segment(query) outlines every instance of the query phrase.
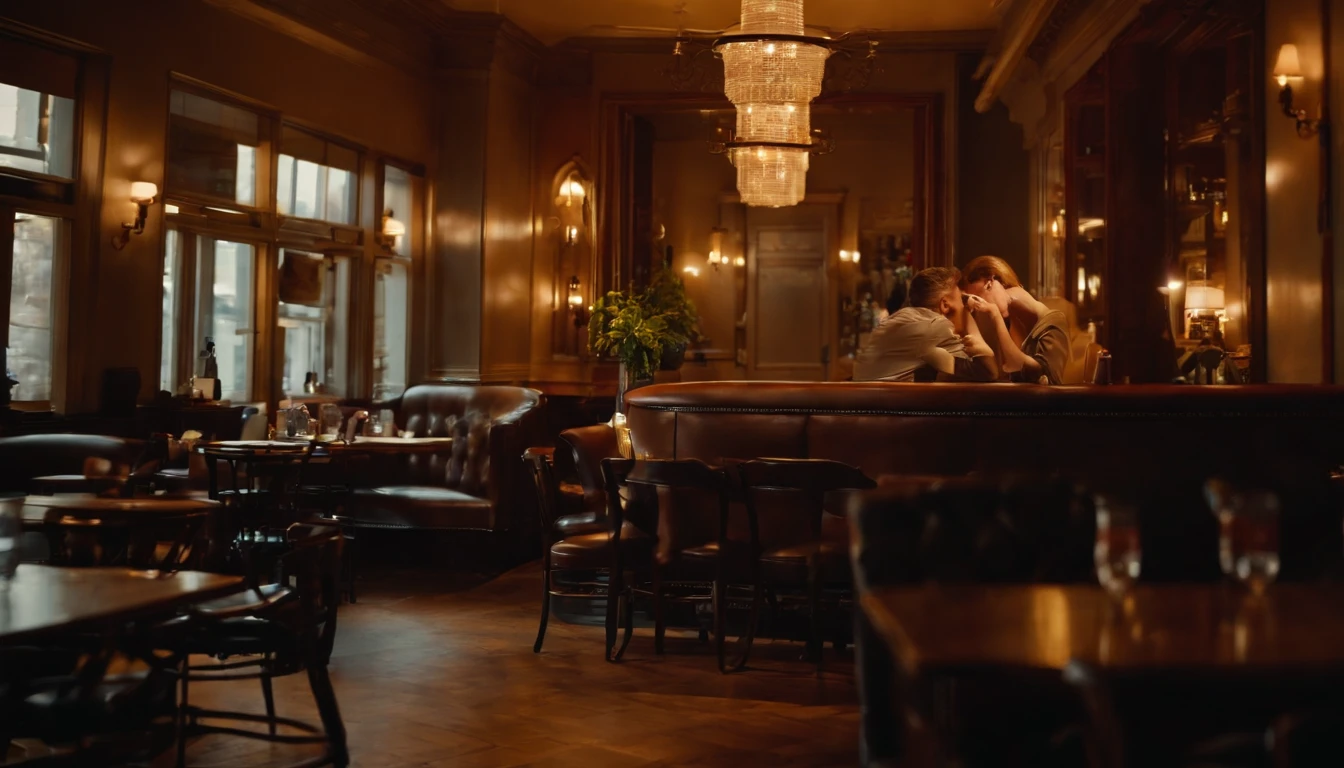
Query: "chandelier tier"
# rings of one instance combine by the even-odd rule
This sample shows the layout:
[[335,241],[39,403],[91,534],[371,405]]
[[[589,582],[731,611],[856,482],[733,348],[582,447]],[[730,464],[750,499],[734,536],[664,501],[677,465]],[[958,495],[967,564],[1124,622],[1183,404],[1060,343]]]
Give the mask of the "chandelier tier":
[[740,33],[719,38],[714,47],[724,62],[725,94],[736,108],[736,136],[724,146],[737,171],[737,185],[743,203],[749,206],[784,207],[798,204],[805,196],[809,154],[819,147],[811,141],[810,104],[822,91],[826,61],[831,52],[826,38],[806,36],[804,21],[804,0],[743,0]]

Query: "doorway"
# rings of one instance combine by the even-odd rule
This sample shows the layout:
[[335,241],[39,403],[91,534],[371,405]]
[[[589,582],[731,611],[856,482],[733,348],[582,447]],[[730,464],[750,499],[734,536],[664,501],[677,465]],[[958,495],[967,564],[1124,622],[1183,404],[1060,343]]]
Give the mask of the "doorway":
[[828,309],[831,299],[827,254],[831,252],[838,218],[839,202],[805,203],[795,207],[780,209],[746,209],[746,241],[748,248],[746,370],[747,379],[818,381],[829,379],[833,330]]

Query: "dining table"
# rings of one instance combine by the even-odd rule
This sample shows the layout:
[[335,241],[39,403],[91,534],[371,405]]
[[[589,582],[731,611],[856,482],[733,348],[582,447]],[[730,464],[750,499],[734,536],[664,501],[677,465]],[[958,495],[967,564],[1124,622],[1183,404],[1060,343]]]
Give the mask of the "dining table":
[[[30,495],[23,499],[19,514],[23,530],[41,533],[46,537],[51,561],[58,564],[101,565],[123,565],[145,568],[163,565],[181,566],[181,556],[188,554],[211,515],[220,508],[218,502],[192,495],[156,495],[130,498],[108,497],[87,493],[69,493],[49,496]],[[172,542],[165,551],[159,547],[159,542]]]
[[181,608],[238,592],[244,588],[244,580],[238,576],[192,571],[169,572],[106,567],[70,568],[25,563],[19,565],[13,578],[0,586],[0,646],[38,643],[67,633],[115,630],[128,623],[172,618]]
[[891,661],[872,668],[892,671],[891,679],[864,679],[865,701],[891,702],[913,716],[897,720],[924,724],[896,737],[908,752],[940,755],[931,761],[962,759],[991,742],[1003,754],[1011,747],[1040,760],[1032,750],[1081,721],[1088,736],[1108,750],[1136,755],[1173,754],[1176,749],[1241,733],[1251,741],[1296,711],[1344,709],[1344,585],[1325,583],[1280,583],[1257,589],[1229,582],[1140,584],[1116,594],[1091,584],[936,584],[869,587],[858,598],[864,616]]

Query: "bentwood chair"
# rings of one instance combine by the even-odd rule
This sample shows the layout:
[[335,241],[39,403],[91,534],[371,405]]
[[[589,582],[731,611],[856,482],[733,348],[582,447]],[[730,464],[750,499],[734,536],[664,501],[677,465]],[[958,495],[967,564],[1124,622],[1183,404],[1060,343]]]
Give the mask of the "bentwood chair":
[[[185,765],[187,738],[198,735],[225,734],[290,744],[324,744],[322,756],[298,763],[305,768],[328,765],[343,768],[349,764],[345,730],[327,668],[334,641],[340,597],[339,577],[344,539],[338,525],[296,524],[258,537],[247,554],[249,590],[195,607],[187,616],[162,626],[162,642],[181,658],[178,750],[177,765]],[[261,685],[266,714],[209,710],[191,706],[189,695],[191,683],[257,679]],[[306,672],[320,720],[320,726],[276,715],[272,687],[273,678]],[[265,724],[267,732],[215,724],[220,721]],[[218,663],[192,663],[192,655],[218,658]]]
[[[756,559],[750,536],[730,535],[730,505],[741,496],[734,477],[724,470],[696,460],[605,460],[603,466],[608,485],[608,514],[618,544],[614,549],[607,623],[609,659],[619,660],[629,642],[632,629],[633,597],[638,591],[651,598],[655,629],[655,653],[664,653],[667,602],[711,603],[716,654],[720,672],[736,671],[745,665],[755,631],[761,596]],[[749,614],[739,636],[739,648],[730,659],[727,646],[727,614],[733,601],[729,591],[734,586],[749,588]],[[627,526],[654,540],[652,556],[638,563],[627,560]],[[625,636],[619,648],[613,650],[622,606],[624,606]],[[632,571],[636,579],[626,588],[626,570]],[[622,485],[627,497],[622,504]]]
[[[533,650],[539,654],[545,639],[552,597],[602,599],[608,597],[606,577],[611,564],[610,550],[612,539],[605,517],[597,519],[582,515],[559,515],[559,487],[551,459],[553,450],[545,448],[531,448],[524,455],[536,486],[542,536],[543,593],[538,631]],[[633,558],[635,548],[650,543],[632,529],[623,540]]]
[[810,631],[808,645],[819,674],[823,667],[822,612],[822,591],[829,586],[837,586],[847,593],[852,585],[847,538],[825,531],[827,518],[842,524],[842,519],[826,511],[827,496],[839,492],[872,489],[877,484],[859,469],[839,462],[815,459],[759,459],[739,465],[753,537],[753,547],[758,551],[764,587],[801,587],[805,589]]

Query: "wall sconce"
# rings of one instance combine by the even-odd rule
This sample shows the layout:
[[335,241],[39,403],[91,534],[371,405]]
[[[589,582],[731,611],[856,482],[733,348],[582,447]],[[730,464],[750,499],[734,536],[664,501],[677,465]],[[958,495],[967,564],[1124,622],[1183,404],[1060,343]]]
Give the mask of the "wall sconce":
[[745,267],[746,263],[745,256],[739,255],[734,258],[733,263],[734,267],[739,268]]
[[568,284],[567,306],[576,327],[581,327],[589,321],[586,313],[579,279],[576,275],[571,277]]
[[717,271],[721,264],[728,262],[723,254],[722,243],[725,230],[717,227],[711,230],[711,234],[709,251],[707,257],[707,263]]
[[582,208],[587,195],[587,188],[578,170],[576,169],[569,173],[559,186],[556,201],[557,207],[573,208],[577,207]]
[[398,238],[404,235],[406,231],[404,223],[394,218],[394,212],[390,209],[386,209],[382,218],[381,243],[388,252],[395,252]]
[[839,253],[839,260],[843,263],[851,263],[858,264],[861,258],[861,253],[857,251],[840,250]]
[[134,222],[122,223],[122,232],[113,238],[112,245],[115,250],[120,250],[128,244],[131,236],[142,234],[146,223],[149,205],[153,204],[158,194],[158,189],[155,183],[138,181],[131,184],[130,199],[137,207],[137,214]]
[[1280,47],[1274,68],[1273,75],[1280,87],[1279,101],[1285,115],[1295,120],[1297,133],[1302,138],[1311,138],[1320,131],[1322,119],[1308,119],[1306,110],[1295,108],[1293,91],[1291,83],[1304,81],[1298,50],[1296,44],[1285,44]]
[[562,235],[564,242],[567,246],[574,246],[579,241],[579,227],[572,225],[564,227]]

